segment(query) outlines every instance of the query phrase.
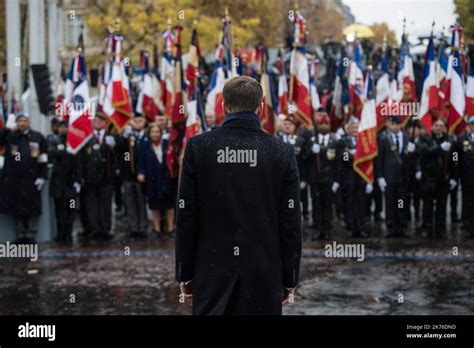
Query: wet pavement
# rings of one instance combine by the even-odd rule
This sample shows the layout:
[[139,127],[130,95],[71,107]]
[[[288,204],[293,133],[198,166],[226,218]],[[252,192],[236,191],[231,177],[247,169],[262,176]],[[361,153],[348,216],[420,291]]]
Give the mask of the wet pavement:
[[[377,314],[474,314],[474,240],[466,239],[458,224],[449,227],[447,239],[429,240],[413,235],[414,229],[412,225],[410,238],[383,238],[384,223],[370,223],[371,235],[368,239],[350,239],[336,220],[334,238],[339,243],[355,243],[364,245],[365,258],[362,262],[346,258],[329,258],[325,256],[325,245],[333,241],[311,241],[306,230],[300,281],[294,303],[284,308],[284,313],[289,315],[312,314],[320,315]],[[44,243],[39,246],[39,260],[35,262],[19,259],[0,259],[0,315],[34,314],[85,314],[118,315],[127,314],[156,315],[191,314],[191,303],[179,303],[179,290],[174,278],[174,243],[173,239],[161,240],[153,236],[145,239],[132,239],[124,237],[124,228],[119,219],[115,227],[116,235],[112,241],[89,241],[76,237],[73,244],[69,246],[55,243]]]

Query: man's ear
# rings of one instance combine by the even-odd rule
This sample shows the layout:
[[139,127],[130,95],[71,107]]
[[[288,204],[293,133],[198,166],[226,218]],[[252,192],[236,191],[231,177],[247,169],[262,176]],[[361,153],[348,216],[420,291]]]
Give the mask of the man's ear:
[[224,116],[228,115],[229,113],[230,115],[230,112],[226,106],[223,100],[222,103],[222,108],[224,112]]
[[259,116],[261,116],[263,112],[264,106],[264,101],[262,100],[261,104],[259,106],[256,110],[255,113]]

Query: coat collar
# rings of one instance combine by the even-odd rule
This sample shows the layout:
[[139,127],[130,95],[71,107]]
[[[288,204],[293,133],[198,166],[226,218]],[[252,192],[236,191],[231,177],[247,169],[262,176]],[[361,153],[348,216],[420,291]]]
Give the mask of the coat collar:
[[224,121],[222,125],[224,127],[245,127],[250,128],[261,129],[260,119],[256,113],[241,112],[243,113],[228,114],[225,117]]

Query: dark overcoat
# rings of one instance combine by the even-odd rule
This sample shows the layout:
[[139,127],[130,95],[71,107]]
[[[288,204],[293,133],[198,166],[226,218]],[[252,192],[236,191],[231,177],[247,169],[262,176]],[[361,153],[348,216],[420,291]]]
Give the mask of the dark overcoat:
[[[280,141],[262,130],[256,114],[242,114],[228,115],[220,128],[191,138],[188,142],[183,161],[177,206],[176,262],[176,277],[178,281],[193,281],[193,314],[282,314],[282,291],[284,287],[294,287],[298,284],[302,237],[298,169],[293,147]],[[230,155],[232,150],[244,150],[238,160]],[[256,161],[251,161],[250,151],[255,151]],[[228,156],[221,157],[223,152],[227,151]]]
[[42,211],[41,202],[41,193],[34,184],[37,178],[47,179],[47,144],[45,139],[42,134],[30,129],[24,133],[16,130],[12,131],[4,129],[0,135],[0,146],[5,146],[5,161],[2,176],[0,179],[1,205],[4,212],[18,216],[40,216]]

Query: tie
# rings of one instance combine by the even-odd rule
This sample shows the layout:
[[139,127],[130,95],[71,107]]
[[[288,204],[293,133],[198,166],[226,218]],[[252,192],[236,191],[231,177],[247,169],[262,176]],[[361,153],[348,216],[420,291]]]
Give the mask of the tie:
[[96,136],[95,137],[98,144],[102,144],[101,143],[100,139],[101,140],[100,132],[96,132]]
[[401,135],[399,133],[397,136],[397,148],[399,153],[401,153],[402,149]]

